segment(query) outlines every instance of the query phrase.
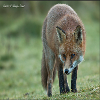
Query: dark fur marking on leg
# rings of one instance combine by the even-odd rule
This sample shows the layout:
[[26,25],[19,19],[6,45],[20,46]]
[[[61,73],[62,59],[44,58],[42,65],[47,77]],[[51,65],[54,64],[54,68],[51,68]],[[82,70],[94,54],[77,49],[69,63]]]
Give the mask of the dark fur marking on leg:
[[48,94],[47,92],[48,96],[48,97],[52,96],[52,86],[49,82],[48,87]]
[[77,92],[76,84],[77,76],[77,70],[78,66],[76,67],[75,67],[72,73],[71,86],[71,91],[73,92]]
[[70,92],[70,91],[67,81],[67,76],[68,75],[64,74],[64,80],[65,92],[66,93]]
[[64,81],[64,77],[63,72],[62,64],[60,64],[59,69],[59,84],[60,90],[60,94],[65,93]]

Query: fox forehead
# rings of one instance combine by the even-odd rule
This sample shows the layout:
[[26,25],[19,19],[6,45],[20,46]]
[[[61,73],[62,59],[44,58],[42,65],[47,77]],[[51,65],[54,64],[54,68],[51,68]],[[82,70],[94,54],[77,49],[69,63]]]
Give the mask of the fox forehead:
[[72,42],[74,43],[70,43],[66,41],[66,42],[61,45],[60,44],[59,51],[60,54],[75,53],[81,53],[82,51],[82,47],[81,46],[76,44],[77,43]]
[[74,42],[73,35],[69,33],[67,33],[66,36],[66,41],[65,42],[60,44],[60,52],[64,52],[67,51],[73,46]]

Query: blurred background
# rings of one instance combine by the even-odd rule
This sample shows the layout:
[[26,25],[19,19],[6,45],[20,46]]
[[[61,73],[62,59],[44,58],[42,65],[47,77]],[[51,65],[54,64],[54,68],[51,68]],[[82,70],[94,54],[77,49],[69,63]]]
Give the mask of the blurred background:
[[[99,36],[100,28],[99,30],[100,16],[100,2],[98,1],[0,1],[0,98],[19,98],[17,97],[23,98],[30,93],[33,98],[38,97],[42,93],[44,96],[43,92],[44,90],[42,89],[41,82],[41,70],[42,46],[42,42],[41,38],[42,28],[43,22],[50,8],[54,5],[60,3],[68,4],[70,6],[75,10],[81,19],[84,24],[86,31],[86,50],[85,61],[81,64],[79,70],[80,70],[78,73],[80,78],[83,77],[83,73],[85,78],[86,77],[88,76],[87,80],[89,79],[90,79],[90,81],[86,83],[93,82],[93,86],[98,86],[98,82],[99,66]],[[55,81],[54,85],[55,84],[58,84],[58,77]],[[94,76],[94,80],[91,81],[91,76]],[[79,88],[80,92],[83,88],[80,89],[80,83],[78,88]],[[58,88],[57,92],[59,93],[59,88],[57,87]]]

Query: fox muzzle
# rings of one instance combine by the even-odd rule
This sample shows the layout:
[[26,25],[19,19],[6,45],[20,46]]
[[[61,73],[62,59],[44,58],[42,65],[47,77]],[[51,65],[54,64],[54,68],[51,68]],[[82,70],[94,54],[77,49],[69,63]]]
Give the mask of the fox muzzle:
[[71,73],[76,66],[72,66],[68,69],[64,69],[64,73],[66,73],[68,75]]
[[67,69],[66,68],[64,72],[67,74],[68,74],[69,70]]
[[68,76],[72,71],[73,69],[65,69],[64,71]]

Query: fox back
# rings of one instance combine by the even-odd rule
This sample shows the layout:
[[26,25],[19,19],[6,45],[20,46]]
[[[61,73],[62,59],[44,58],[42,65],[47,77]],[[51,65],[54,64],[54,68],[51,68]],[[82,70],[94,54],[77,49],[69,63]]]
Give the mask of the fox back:
[[[47,89],[47,93],[49,97],[50,96],[52,95],[52,82],[54,81],[56,69],[58,70],[59,84],[60,89],[60,93],[64,93],[68,91],[69,91],[68,85],[66,81],[65,83],[66,77],[66,73],[67,75],[69,74],[73,71],[74,73],[74,69],[76,72],[78,64],[83,60],[85,52],[85,39],[86,37],[85,30],[84,26],[82,22],[75,11],[69,6],[65,4],[57,4],[50,9],[45,19],[42,30],[43,51],[42,62],[41,74],[42,78],[42,84],[45,89]],[[74,91],[76,90],[76,86],[73,86],[72,84],[72,91]],[[73,85],[73,82],[72,83]]]

